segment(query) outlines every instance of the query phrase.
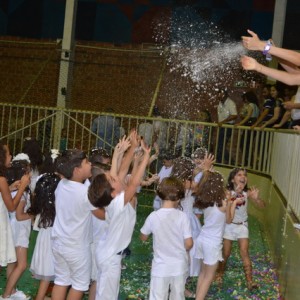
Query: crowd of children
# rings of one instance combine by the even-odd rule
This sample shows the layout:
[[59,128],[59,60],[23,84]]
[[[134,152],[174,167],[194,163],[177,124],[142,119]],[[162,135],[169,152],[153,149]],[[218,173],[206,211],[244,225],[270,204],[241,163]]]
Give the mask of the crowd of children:
[[[84,292],[89,291],[89,300],[118,299],[123,254],[128,250],[136,220],[137,194],[141,185],[157,184],[157,193],[155,209],[147,218],[141,229],[141,240],[145,242],[152,233],[153,237],[153,256],[149,294],[149,299],[182,299],[189,298],[204,299],[214,278],[220,261],[218,278],[222,278],[233,240],[238,240],[246,274],[247,285],[250,290],[256,286],[252,279],[252,268],[248,252],[247,199],[252,199],[258,206],[264,207],[258,189],[247,189],[247,173],[241,169],[234,169],[230,174],[226,189],[222,175],[213,170],[214,157],[203,148],[197,149],[191,157],[174,157],[171,152],[165,152],[160,155],[164,165],[158,175],[154,174],[151,178],[144,178],[150,163],[158,157],[159,151],[156,145],[154,157],[150,155],[151,149],[133,129],[127,137],[123,137],[116,146],[112,156],[105,149],[93,149],[88,157],[83,151],[77,149],[67,150],[60,154],[56,149],[44,156],[44,163],[35,163],[32,171],[32,161],[36,161],[40,153],[31,158],[30,151],[16,155],[12,162],[8,146],[0,144],[0,238],[0,265],[7,269],[7,280],[5,289],[0,299],[30,299],[23,292],[16,289],[17,283],[26,268],[27,254],[31,225],[38,233],[30,268],[33,277],[41,281],[35,300],[47,299],[46,294],[50,281],[54,282],[51,298],[55,300],[66,299],[73,300],[82,299]],[[189,277],[198,277],[197,289],[193,292],[185,288]],[[22,172],[18,176],[10,169],[16,164]],[[30,178],[34,180],[34,185],[30,184]],[[199,220],[203,214],[205,220]]]

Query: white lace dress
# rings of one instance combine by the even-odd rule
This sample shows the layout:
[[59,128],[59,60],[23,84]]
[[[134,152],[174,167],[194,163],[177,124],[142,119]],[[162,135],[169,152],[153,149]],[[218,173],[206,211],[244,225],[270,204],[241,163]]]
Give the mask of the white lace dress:
[[13,238],[12,231],[7,209],[0,193],[0,266],[5,267],[9,263],[15,262],[16,260],[16,256]]

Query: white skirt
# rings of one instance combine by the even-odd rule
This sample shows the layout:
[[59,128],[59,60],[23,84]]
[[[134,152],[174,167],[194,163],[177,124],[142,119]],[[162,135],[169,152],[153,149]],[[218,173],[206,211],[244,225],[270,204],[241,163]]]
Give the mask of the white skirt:
[[0,266],[5,267],[9,263],[11,263],[16,262],[16,255],[13,238],[11,226],[9,219],[7,210],[2,199],[0,194],[0,249]]
[[45,228],[40,228],[36,241],[31,263],[30,270],[34,278],[41,280],[54,281],[54,269],[52,249],[51,241],[51,237],[52,227]]

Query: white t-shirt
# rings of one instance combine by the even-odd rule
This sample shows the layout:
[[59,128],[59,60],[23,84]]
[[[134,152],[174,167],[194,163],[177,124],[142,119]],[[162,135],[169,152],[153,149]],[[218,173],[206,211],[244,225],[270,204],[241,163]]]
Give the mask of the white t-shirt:
[[108,223],[108,227],[105,235],[101,237],[98,243],[96,251],[96,261],[98,266],[107,260],[112,256],[118,253],[126,248],[130,243],[136,220],[136,212],[130,203],[124,204],[124,191],[114,198],[111,202],[106,208],[106,222]]
[[[108,225],[106,221],[101,219],[100,219],[92,214],[92,231],[93,243],[97,243],[101,237],[102,236],[104,235],[106,230],[107,230]],[[84,186],[85,184],[88,188],[90,185],[90,180],[88,179],[84,182]]]
[[[219,103],[217,110],[218,114],[218,122],[221,122],[230,116],[235,115],[237,115],[237,110],[235,102],[229,98],[227,98],[224,103],[220,102]],[[227,122],[229,124],[233,124],[234,122],[234,120]]]
[[185,213],[175,208],[160,208],[160,209],[151,213],[147,218],[143,226],[140,230],[142,234],[147,235],[153,234],[153,244],[154,256],[152,262],[151,276],[158,277],[166,277],[183,275],[188,272],[188,255],[184,245],[184,239],[192,237],[190,221]]
[[81,183],[66,179],[62,179],[59,183],[56,189],[55,194],[56,199],[55,203],[56,211],[56,215],[52,232],[52,239],[57,239],[65,245],[72,246],[83,246],[85,247],[92,242],[92,215],[91,211],[97,209],[97,208],[92,205],[88,199],[87,192],[87,186]]
[[159,178],[159,182],[160,182],[165,178],[170,176],[172,171],[173,166],[166,168],[168,167],[163,166],[162,167],[158,174]]
[[210,241],[211,243],[220,244],[222,243],[225,225],[226,217],[225,212],[222,212],[215,204],[214,206],[205,208],[203,211],[204,211],[204,224],[202,227],[199,237],[201,239],[205,238],[206,239]]

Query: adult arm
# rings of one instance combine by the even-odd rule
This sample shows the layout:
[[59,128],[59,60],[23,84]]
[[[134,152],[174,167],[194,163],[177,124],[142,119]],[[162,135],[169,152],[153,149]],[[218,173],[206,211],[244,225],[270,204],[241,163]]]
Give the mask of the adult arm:
[[240,126],[241,126],[245,124],[251,117],[253,112],[253,107],[250,105],[248,105],[247,115],[238,123],[235,125]]
[[[296,66],[300,66],[300,53],[290,50],[274,46],[273,44],[268,52],[268,53],[293,64]],[[257,34],[250,30],[247,30],[250,36],[242,36],[242,40],[244,47],[248,49],[248,50],[263,51],[266,45],[266,41],[261,41],[257,35]]]
[[269,112],[269,109],[267,108],[265,108],[259,116],[257,120],[251,127],[251,129],[252,129],[258,126],[262,122]]
[[241,58],[241,62],[242,66],[245,70],[249,70],[256,71],[266,76],[271,77],[284,83],[288,85],[300,85],[300,73],[289,73],[285,71],[279,70],[272,68],[270,68],[259,63],[253,58],[248,56],[244,56]]
[[274,113],[272,117],[273,118],[271,118],[262,125],[261,128],[264,128],[275,123],[279,118],[281,110],[281,108],[277,106],[277,107],[274,108]]
[[274,125],[273,128],[281,128],[289,119],[291,115],[291,112],[290,111],[286,111],[283,116],[280,122],[279,123]]

